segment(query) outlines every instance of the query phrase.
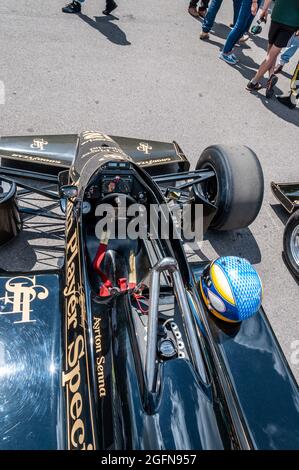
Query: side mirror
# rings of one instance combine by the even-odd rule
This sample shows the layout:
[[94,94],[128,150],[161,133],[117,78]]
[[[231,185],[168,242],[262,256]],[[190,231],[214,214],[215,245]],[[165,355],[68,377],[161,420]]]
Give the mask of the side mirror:
[[60,187],[60,207],[63,213],[67,212],[66,211],[67,201],[69,199],[76,198],[78,195],[78,189],[76,186],[72,185],[64,185]]
[[61,198],[65,199],[69,199],[76,198],[78,195],[78,190],[77,186],[71,185],[65,185],[60,188],[60,194]]

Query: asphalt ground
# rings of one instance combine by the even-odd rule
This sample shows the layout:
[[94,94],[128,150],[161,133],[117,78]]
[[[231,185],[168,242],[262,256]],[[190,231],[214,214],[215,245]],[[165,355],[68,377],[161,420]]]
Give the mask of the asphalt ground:
[[[105,1],[88,0],[80,16],[61,14],[62,0],[10,0],[0,4],[0,95],[2,90],[0,109],[0,135],[75,133],[87,129],[96,129],[111,134],[165,141],[177,140],[194,166],[201,152],[206,146],[216,143],[234,143],[250,146],[260,158],[265,176],[265,199],[260,215],[249,229],[228,233],[208,233],[202,245],[202,258],[230,254],[244,256],[256,266],[262,278],[265,290],[264,307],[297,379],[299,381],[299,359],[294,352],[299,336],[298,287],[282,260],[282,235],[287,216],[277,204],[269,188],[270,180],[285,181],[298,180],[298,138],[299,110],[289,111],[275,100],[266,100],[263,90],[254,96],[245,90],[246,83],[252,76],[265,55],[267,25],[262,34],[235,51],[240,61],[236,67],[231,67],[218,59],[219,52],[227,35],[232,17],[232,2],[225,0],[209,42],[199,41],[200,22],[187,14],[187,0],[119,0],[119,6],[113,17],[104,17],[101,12]],[[14,256],[8,247],[1,248],[1,266],[12,265],[13,269],[44,267],[56,263],[61,253],[61,238],[57,226],[47,225],[45,220],[37,220],[30,225],[22,239],[13,242]],[[277,94],[287,90],[296,58],[279,78]],[[44,230],[50,232],[48,241],[41,235]]]

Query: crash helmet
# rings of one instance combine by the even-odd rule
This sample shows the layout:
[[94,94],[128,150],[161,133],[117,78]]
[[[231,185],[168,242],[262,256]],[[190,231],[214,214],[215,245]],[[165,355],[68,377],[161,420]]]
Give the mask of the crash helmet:
[[200,288],[203,299],[210,312],[222,320],[229,322],[240,322],[249,318],[256,314],[261,305],[263,290],[260,278],[254,267],[245,259],[232,256],[226,256],[217,259],[207,266],[202,275],[200,281]]

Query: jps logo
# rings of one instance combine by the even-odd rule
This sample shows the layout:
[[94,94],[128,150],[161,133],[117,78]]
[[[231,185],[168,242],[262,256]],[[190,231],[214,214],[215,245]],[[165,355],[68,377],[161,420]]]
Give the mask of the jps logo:
[[145,154],[149,154],[149,151],[152,150],[152,147],[147,143],[140,142],[138,148],[137,146],[137,150],[138,150],[145,153]]
[[24,323],[33,322],[37,321],[30,318],[30,313],[32,312],[31,305],[33,301],[37,298],[44,301],[48,296],[49,292],[48,289],[43,286],[36,284],[36,277],[28,277],[18,276],[20,277],[15,277],[7,281],[5,285],[6,292],[4,297],[0,298],[0,301],[4,301],[4,305],[11,305],[12,310],[8,312],[0,312],[0,315],[20,314],[21,318],[13,323]]
[[46,145],[48,145],[48,142],[46,140],[42,139],[34,139],[33,142],[30,147],[34,149],[43,150]]

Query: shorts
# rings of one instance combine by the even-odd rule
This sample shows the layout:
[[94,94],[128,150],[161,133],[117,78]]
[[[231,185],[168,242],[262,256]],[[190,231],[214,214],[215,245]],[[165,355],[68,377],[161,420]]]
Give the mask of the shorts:
[[283,48],[286,47],[290,39],[297,30],[297,28],[294,28],[277,22],[271,21],[271,23],[268,37],[270,45],[274,45],[279,48]]

